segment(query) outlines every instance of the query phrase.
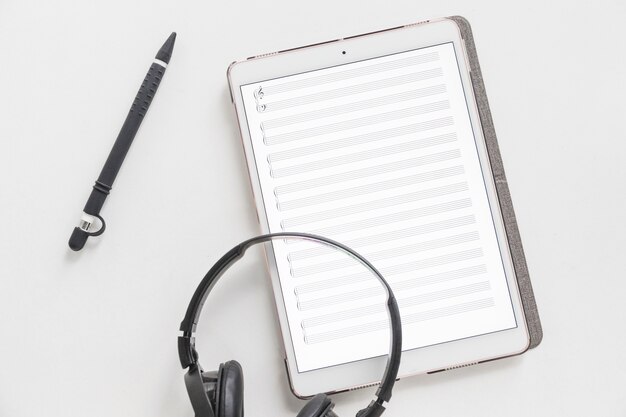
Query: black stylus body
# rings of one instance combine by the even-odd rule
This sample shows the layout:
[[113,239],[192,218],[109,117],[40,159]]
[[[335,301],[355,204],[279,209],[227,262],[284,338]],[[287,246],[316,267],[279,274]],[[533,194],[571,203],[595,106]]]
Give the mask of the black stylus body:
[[[157,54],[144,79],[134,100],[124,123],[97,180],[85,205],[79,226],[75,227],[69,240],[70,248],[77,251],[83,248],[89,236],[94,236],[102,234],[105,228],[105,222],[100,215],[100,211],[110,191],[118,173],[158,88],[172,54],[175,41],[176,34],[172,33]],[[102,223],[97,231],[91,230],[97,217]]]

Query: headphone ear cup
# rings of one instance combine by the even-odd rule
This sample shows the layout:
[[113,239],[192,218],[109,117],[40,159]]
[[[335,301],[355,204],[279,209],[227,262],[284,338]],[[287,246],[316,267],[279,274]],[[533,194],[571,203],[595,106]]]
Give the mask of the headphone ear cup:
[[236,360],[231,360],[220,365],[217,377],[217,389],[215,397],[215,403],[216,417],[243,417],[244,409],[243,405],[244,397],[243,371],[241,366]]
[[317,394],[305,405],[297,415],[297,417],[323,417],[327,416],[336,415],[332,411],[334,404],[326,394]]

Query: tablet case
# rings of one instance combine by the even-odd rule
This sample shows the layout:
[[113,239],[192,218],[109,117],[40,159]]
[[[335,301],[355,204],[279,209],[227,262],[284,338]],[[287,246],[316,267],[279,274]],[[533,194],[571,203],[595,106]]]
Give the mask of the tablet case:
[[[480,118],[501,211],[511,253],[530,339],[528,349],[534,348],[541,343],[543,336],[542,328],[524,253],[520,235],[504,170],[494,125],[491,114],[470,25],[468,21],[462,16],[451,16],[446,18],[453,20],[459,28],[466,50],[470,67],[470,75],[479,113]],[[444,369],[428,373],[435,373],[447,370]],[[287,358],[284,362],[287,366]],[[417,23],[427,23],[427,21]]]
[[465,44],[470,66],[470,74],[486,144],[497,193],[514,265],[530,338],[529,350],[539,345],[543,337],[543,333],[538,311],[531,283],[513,206],[503,165],[483,80],[470,25],[466,19],[460,16],[452,16],[447,18],[454,21],[458,26]]

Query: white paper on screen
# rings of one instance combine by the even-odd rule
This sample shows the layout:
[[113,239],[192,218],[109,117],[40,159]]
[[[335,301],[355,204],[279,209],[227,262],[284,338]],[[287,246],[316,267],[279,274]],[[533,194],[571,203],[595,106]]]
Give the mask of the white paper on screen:
[[[452,42],[440,45],[247,85],[241,87],[265,210],[271,232],[295,231],[319,234],[345,243],[369,259],[389,281],[398,300],[403,323],[403,350],[407,350],[513,328],[516,324],[475,141]],[[371,274],[346,262],[346,256],[312,243],[276,242],[273,247],[299,373],[386,354],[389,348],[388,327],[383,290]]]

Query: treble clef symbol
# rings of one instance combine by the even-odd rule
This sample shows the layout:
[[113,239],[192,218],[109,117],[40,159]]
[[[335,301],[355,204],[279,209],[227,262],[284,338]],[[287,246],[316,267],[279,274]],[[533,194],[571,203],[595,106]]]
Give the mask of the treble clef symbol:
[[257,101],[263,99],[264,95],[263,89],[261,85],[259,88],[254,91],[254,96]]
[[264,104],[257,104],[257,111],[260,112],[264,112],[266,109],[266,105]]

